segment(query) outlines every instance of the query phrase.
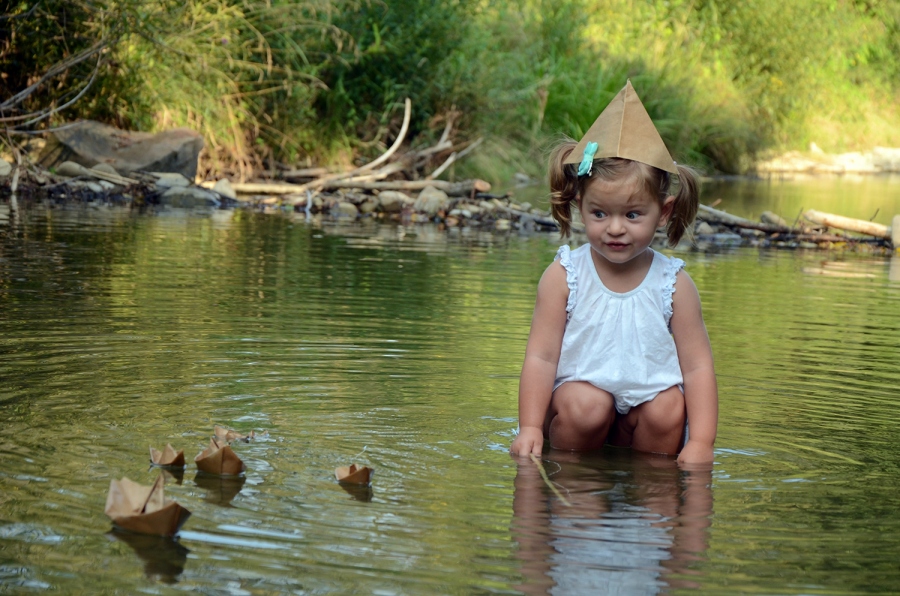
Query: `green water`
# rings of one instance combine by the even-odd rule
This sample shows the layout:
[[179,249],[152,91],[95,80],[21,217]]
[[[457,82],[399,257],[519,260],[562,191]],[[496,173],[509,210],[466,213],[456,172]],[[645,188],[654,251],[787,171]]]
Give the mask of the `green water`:
[[[0,213],[0,592],[166,593],[190,589],[209,594],[312,594],[659,593],[699,588],[708,593],[823,594],[896,591],[900,575],[900,390],[900,260],[844,253],[742,249],[719,253],[679,253],[700,290],[719,375],[721,416],[713,473],[681,473],[670,460],[611,450],[591,455],[545,452],[544,465],[571,507],[550,492],[531,463],[518,464],[506,453],[516,426],[516,387],[538,278],[558,247],[555,237],[442,232],[427,226],[309,223],[299,217],[241,212],[136,214],[123,210],[31,206],[17,218]],[[148,467],[148,446],[184,448],[189,464],[182,477],[168,479],[167,493],[193,512],[176,542],[111,533],[103,508],[110,480],[124,476],[149,485],[158,473]],[[787,183],[719,185],[716,192],[751,216],[776,205],[790,189],[809,208],[887,220],[900,210],[899,184],[882,179],[882,190],[851,205],[846,186],[787,188]],[[249,467],[244,477],[229,481],[198,477],[192,459],[208,443],[213,425],[269,431],[265,438],[234,447]],[[372,491],[346,491],[333,479],[333,469],[352,460],[375,467]]]

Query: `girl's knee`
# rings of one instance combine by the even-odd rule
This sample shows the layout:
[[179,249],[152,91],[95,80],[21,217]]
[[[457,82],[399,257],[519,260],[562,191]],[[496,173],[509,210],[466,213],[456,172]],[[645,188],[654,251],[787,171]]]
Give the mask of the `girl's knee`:
[[660,393],[652,400],[643,404],[640,409],[640,424],[660,433],[665,433],[672,430],[681,430],[684,426],[686,418],[684,396],[679,387],[672,387]]
[[614,401],[612,396],[607,392],[587,383],[579,382],[570,382],[563,385],[554,392],[552,400],[552,408],[556,416],[560,417],[565,422],[579,426],[598,426],[606,424],[614,417]]

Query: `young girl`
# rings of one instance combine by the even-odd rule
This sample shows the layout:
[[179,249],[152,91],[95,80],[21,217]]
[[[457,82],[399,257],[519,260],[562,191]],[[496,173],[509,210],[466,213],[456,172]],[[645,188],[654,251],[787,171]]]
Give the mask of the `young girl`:
[[[554,150],[550,160],[551,209],[565,237],[570,233],[572,208],[580,212],[588,242],[574,251],[563,245],[541,278],[519,388],[519,433],[510,448],[512,455],[540,455],[545,437],[553,448],[572,450],[597,449],[608,443],[642,451],[676,455],[681,463],[712,463],[718,413],[718,400],[711,348],[702,316],[698,292],[680,259],[667,257],[649,248],[657,228],[665,228],[670,247],[676,245],[691,224],[699,206],[699,182],[694,170],[675,164],[629,81],[578,144],[566,141]],[[676,195],[668,195],[673,173],[680,183]]]

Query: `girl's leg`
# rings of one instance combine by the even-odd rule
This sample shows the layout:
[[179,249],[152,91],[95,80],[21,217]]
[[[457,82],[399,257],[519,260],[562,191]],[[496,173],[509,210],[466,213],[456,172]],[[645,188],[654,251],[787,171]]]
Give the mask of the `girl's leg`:
[[638,451],[676,455],[680,450],[682,445],[686,413],[683,393],[676,385],[661,392],[653,399],[631,409],[627,415],[617,417],[615,426],[610,440],[611,444],[619,446],[629,446]]
[[553,393],[544,426],[544,433],[549,439],[551,447],[559,449],[574,450],[598,449],[603,446],[615,417],[614,401],[612,395],[587,382],[565,382]]

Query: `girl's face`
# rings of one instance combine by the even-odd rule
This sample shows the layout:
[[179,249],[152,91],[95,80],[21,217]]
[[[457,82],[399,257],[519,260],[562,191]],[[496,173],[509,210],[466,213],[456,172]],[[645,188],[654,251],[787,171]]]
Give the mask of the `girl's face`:
[[579,206],[588,239],[594,251],[613,265],[623,265],[641,255],[650,245],[658,228],[665,226],[674,206],[674,197],[668,196],[661,206],[655,197],[649,195],[636,177],[631,176],[620,180],[609,181],[597,179],[589,181],[586,185]]

